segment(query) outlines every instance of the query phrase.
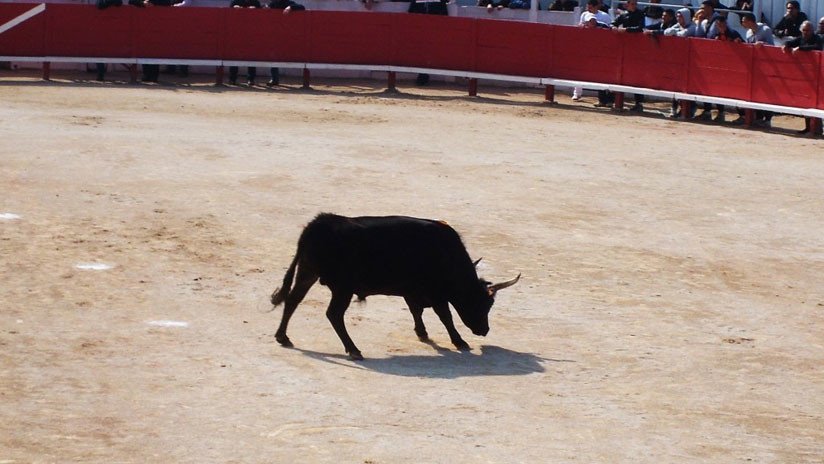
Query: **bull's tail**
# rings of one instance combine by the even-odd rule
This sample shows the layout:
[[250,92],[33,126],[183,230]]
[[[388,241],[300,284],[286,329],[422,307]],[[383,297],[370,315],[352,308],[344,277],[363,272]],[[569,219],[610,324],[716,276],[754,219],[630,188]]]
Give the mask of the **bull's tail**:
[[284,277],[282,286],[276,289],[271,296],[271,302],[273,306],[273,309],[284,302],[288,297],[291,290],[296,269],[300,253],[296,253],[294,258]]

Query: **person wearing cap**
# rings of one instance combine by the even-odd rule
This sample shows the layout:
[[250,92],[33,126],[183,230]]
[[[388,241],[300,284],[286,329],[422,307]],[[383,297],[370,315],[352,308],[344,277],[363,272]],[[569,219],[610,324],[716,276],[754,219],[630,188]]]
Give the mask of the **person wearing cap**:
[[800,27],[803,22],[808,20],[807,15],[800,11],[800,5],[798,1],[794,0],[791,0],[786,3],[786,14],[773,29],[773,32],[776,37],[783,39],[790,39],[798,37],[801,35]]

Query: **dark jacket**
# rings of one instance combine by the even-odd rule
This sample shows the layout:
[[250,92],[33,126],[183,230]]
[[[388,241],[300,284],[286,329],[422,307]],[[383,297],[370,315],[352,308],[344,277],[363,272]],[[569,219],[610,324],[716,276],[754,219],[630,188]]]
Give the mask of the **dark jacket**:
[[292,11],[302,11],[306,9],[304,6],[291,0],[271,0],[267,6],[271,9],[280,9],[282,10],[286,8],[290,6]]
[[794,48],[798,47],[800,50],[805,51],[820,50],[824,49],[824,40],[820,35],[812,34],[810,39],[805,41],[802,37],[798,37],[794,39],[787,41],[783,46],[790,48]]
[[645,15],[643,11],[637,8],[634,12],[626,12],[615,19],[612,24],[613,27],[623,27],[629,32],[642,32],[645,25]]
[[797,37],[801,35],[800,28],[801,23],[802,23],[808,19],[806,14],[799,11],[795,19],[791,18],[789,15],[785,15],[773,29],[774,36],[782,38],[785,37]]

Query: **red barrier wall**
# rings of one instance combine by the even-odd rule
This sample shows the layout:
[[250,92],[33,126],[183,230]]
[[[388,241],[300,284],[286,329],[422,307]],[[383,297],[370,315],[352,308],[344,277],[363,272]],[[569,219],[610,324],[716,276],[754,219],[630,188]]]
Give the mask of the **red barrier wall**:
[[[287,14],[270,9],[116,7],[100,10],[91,5],[47,4],[45,11],[0,34],[0,55],[28,57],[56,56],[275,61],[404,66],[522,76],[547,77],[625,85],[739,99],[795,107],[824,109],[824,62],[821,51],[786,55],[777,47],[761,47],[703,39],[683,39],[519,22],[409,14],[310,11]],[[5,4],[0,4],[0,26],[38,6],[34,4]]]

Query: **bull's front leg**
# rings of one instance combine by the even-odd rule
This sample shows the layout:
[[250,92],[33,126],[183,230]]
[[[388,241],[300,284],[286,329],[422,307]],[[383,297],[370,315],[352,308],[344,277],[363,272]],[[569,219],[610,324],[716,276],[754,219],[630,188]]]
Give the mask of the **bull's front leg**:
[[346,311],[350,303],[354,293],[350,291],[333,290],[331,300],[326,315],[342,342],[346,351],[349,355],[350,359],[358,361],[364,359],[360,351],[355,345],[348,333],[345,326],[344,317]]
[[462,351],[467,351],[471,349],[469,345],[463,340],[454,325],[448,303],[444,302],[433,305],[433,308],[436,313],[445,327],[450,337],[451,341],[456,348]]

